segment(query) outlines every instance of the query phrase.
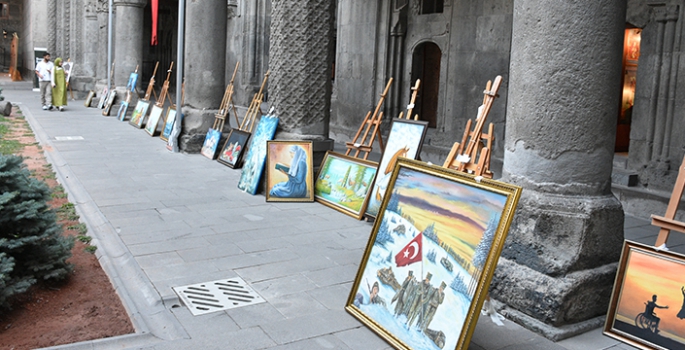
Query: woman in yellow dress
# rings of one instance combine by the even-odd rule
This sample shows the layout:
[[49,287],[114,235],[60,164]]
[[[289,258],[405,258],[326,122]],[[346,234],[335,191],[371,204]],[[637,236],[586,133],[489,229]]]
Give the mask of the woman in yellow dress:
[[59,111],[63,111],[65,106],[67,105],[66,82],[65,72],[62,66],[62,58],[57,58],[54,62],[54,67],[52,71],[51,77],[52,85],[52,105],[56,107]]

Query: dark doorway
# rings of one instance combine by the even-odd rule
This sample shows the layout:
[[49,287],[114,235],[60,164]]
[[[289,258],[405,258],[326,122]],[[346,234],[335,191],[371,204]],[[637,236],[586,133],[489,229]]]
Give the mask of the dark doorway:
[[438,99],[440,88],[440,74],[441,52],[440,48],[436,44],[429,42],[418,45],[414,51],[412,59],[412,72],[411,81],[422,80],[415,104],[414,112],[418,114],[420,119],[429,122],[428,126],[434,128],[437,126],[437,121]]

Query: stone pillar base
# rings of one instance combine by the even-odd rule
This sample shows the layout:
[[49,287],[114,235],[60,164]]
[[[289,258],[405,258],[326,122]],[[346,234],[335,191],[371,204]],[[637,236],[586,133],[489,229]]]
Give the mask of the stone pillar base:
[[513,309],[520,310],[530,317],[547,326],[551,329],[559,329],[594,318],[607,312],[616,272],[617,263],[612,263],[595,268],[578,271],[559,276],[549,276],[504,258],[500,258],[490,289],[492,297],[506,304]]
[[606,319],[606,315],[599,316],[588,320],[572,324],[556,327],[544,323],[526,314],[507,306],[498,300],[492,299],[493,306],[500,314],[530,330],[534,331],[550,340],[555,342],[563,340],[589,331],[600,327],[604,325]]
[[[183,118],[181,134],[179,136],[179,148],[181,152],[188,153],[199,153],[204,142],[208,129],[213,126],[216,113],[218,113],[218,109],[198,109],[186,106],[182,109],[184,114]],[[230,126],[227,120],[224,129],[226,130],[230,130]],[[220,148],[223,144],[223,137],[219,144]]]

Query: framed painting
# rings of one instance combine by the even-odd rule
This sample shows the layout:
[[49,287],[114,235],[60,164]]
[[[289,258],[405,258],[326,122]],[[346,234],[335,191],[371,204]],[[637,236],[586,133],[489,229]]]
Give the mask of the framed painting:
[[375,162],[355,158],[334,152],[329,151],[325,155],[315,182],[315,200],[323,204],[359,219],[363,216],[363,211],[368,197],[368,193],[377,170],[378,164]]
[[117,95],[115,90],[111,90],[109,93],[107,100],[105,104],[104,109],[102,113],[103,116],[109,116],[110,114],[111,108]]
[[132,113],[129,123],[130,124],[138,128],[142,128],[145,122],[145,118],[151,102],[143,100],[139,100],[136,105]]
[[107,100],[108,92],[108,88],[106,87],[104,87],[101,93],[100,97],[97,107],[99,109],[105,108],[104,107]]
[[120,121],[124,121],[128,109],[129,103],[129,102],[125,100],[121,102],[120,107],[117,113],[117,117]]
[[402,158],[397,163],[377,217],[346,305],[346,310],[397,349],[467,349],[480,312],[520,196],[521,188],[494,180],[484,179],[477,183],[471,175],[409,159]]
[[65,74],[65,78],[66,84],[69,84],[71,75],[72,75],[74,63],[69,60],[68,60],[62,64],[63,69]]
[[215,130],[211,128],[209,128],[204,142],[200,153],[213,161],[216,157],[217,149],[221,138],[221,133],[219,130]]
[[[157,128],[163,112],[163,108],[156,104],[152,106],[149,117],[145,126],[145,130],[149,135],[153,136],[157,136]],[[144,119],[144,113],[142,117]]]
[[278,117],[270,115],[263,115],[260,119],[252,138],[243,167],[240,180],[239,179],[238,188],[255,196],[258,190],[266,159],[266,151],[267,141],[272,140],[275,134],[279,121]]
[[232,168],[239,168],[241,159],[251,135],[249,132],[233,128],[230,132],[224,145],[219,154],[217,161]]
[[266,201],[295,202],[310,202],[314,201],[313,181],[313,143],[310,141],[267,141],[267,154],[265,188],[266,196]]
[[425,138],[428,122],[396,118],[393,120],[382,157],[370,193],[367,206],[365,212],[366,216],[376,217],[379,209],[395,164],[400,157],[415,159],[420,155],[421,147]]
[[685,278],[685,256],[667,251],[658,251],[653,247],[625,240],[604,329],[603,334],[642,349],[685,349]]
[[136,87],[138,78],[138,73],[134,72],[130,74],[127,84],[126,89],[126,90],[131,92],[135,92]]
[[175,120],[176,120],[176,109],[171,107],[169,107],[166,115],[162,132],[159,138],[163,140],[163,141],[167,141],[171,134]]
[[84,106],[86,107],[90,107],[95,96],[95,92],[96,91],[90,90],[84,102]]

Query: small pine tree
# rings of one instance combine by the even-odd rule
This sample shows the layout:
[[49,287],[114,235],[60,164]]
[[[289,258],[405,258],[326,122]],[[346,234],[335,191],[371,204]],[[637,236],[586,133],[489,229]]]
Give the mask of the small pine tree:
[[499,218],[498,216],[491,219],[488,223],[487,227],[484,232],[481,240],[477,246],[475,250],[474,255],[472,259],[472,263],[476,268],[481,269],[484,265],[489,253],[497,228],[499,222]]
[[430,250],[426,255],[426,259],[432,262],[433,263],[435,263],[437,254],[435,250]]
[[386,243],[390,243],[394,242],[394,239],[393,239],[387,223],[385,219],[383,219],[378,230],[375,241],[377,245],[384,246],[386,245]]
[[57,281],[67,277],[73,267],[65,261],[70,257],[74,241],[61,235],[61,227],[57,224],[55,211],[51,210],[47,203],[50,199],[50,190],[45,183],[29,176],[29,172],[23,166],[21,157],[0,155],[0,307],[10,307],[9,298],[17,294],[25,292],[28,288],[39,281]]
[[432,223],[423,230],[423,235],[427,238],[438,244],[441,244],[437,235],[437,231],[435,228],[435,223],[436,222]]
[[399,207],[399,195],[397,191],[394,191],[391,195],[388,201],[386,208],[386,210],[396,213],[401,215],[401,211]]

